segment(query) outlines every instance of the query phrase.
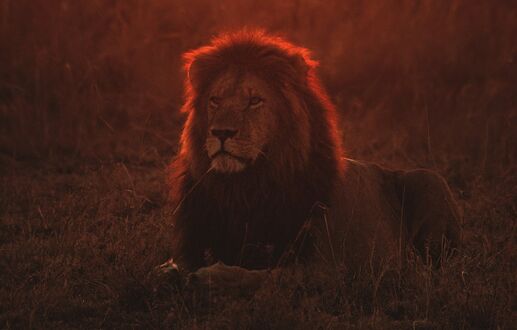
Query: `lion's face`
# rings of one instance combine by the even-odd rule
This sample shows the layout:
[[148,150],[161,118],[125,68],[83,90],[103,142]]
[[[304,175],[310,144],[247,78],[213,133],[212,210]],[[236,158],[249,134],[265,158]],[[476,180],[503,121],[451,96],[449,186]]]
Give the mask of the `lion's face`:
[[265,81],[250,73],[240,74],[236,72],[227,72],[216,79],[209,89],[204,104],[208,118],[206,145],[206,151],[211,162],[212,169],[222,173],[233,173],[242,171],[253,164],[259,156],[265,154],[265,147],[273,137],[276,125],[274,108],[277,106],[274,93]]

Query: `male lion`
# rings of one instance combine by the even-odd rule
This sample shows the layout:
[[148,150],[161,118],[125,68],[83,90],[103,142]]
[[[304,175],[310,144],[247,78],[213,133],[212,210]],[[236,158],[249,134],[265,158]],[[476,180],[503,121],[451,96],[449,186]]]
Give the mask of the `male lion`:
[[266,272],[252,270],[273,268],[294,261],[314,260],[342,265],[350,272],[360,272],[366,266],[370,269],[400,262],[407,247],[414,247],[423,254],[439,258],[445,242],[456,243],[459,238],[459,214],[444,178],[429,170],[393,171],[373,165],[344,158],[337,126],[336,111],[315,75],[316,62],[310,58],[308,50],[263,33],[244,31],[217,37],[209,45],[185,54],[185,68],[188,76],[185,83],[186,101],[182,110],[188,115],[181,138],[181,150],[171,165],[170,186],[174,206],[174,260],[182,270],[195,271],[199,278],[211,278],[220,284],[243,281]]

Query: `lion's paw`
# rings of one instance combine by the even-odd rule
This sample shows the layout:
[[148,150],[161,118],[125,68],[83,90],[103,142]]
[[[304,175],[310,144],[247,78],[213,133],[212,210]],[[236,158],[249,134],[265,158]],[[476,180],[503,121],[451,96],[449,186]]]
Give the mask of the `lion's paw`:
[[268,275],[268,271],[262,270],[258,271],[250,270],[235,266],[228,266],[223,263],[219,262],[214,265],[202,268],[188,276],[187,283],[187,287],[203,295],[207,295],[214,297],[225,295],[246,295],[251,294],[260,287]]
[[156,267],[150,272],[148,276],[148,280],[153,289],[154,292],[157,292],[161,290],[165,287],[177,287],[181,285],[182,281],[182,275],[178,266],[171,258],[164,263]]

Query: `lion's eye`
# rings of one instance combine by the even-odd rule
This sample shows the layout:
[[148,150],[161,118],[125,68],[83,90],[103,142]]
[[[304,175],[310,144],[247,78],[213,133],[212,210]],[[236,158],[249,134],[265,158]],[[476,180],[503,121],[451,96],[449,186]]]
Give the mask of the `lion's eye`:
[[251,97],[249,102],[250,106],[256,106],[262,103],[263,101],[263,99],[259,97]]
[[221,101],[221,98],[213,96],[214,97],[210,97],[209,102],[210,105],[214,107],[220,106],[219,105]]

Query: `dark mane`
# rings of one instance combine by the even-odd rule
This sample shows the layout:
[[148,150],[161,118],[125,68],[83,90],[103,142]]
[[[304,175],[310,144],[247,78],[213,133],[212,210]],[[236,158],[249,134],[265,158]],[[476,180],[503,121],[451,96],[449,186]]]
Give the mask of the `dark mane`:
[[[184,54],[187,77],[185,84],[185,103],[182,110],[189,114],[182,133],[180,152],[171,165],[170,177],[171,195],[174,205],[179,205],[174,216],[175,236],[175,255],[186,267],[194,269],[214,261],[221,260],[227,264],[238,264],[252,268],[261,268],[273,265],[299,231],[316,202],[329,203],[334,184],[342,168],[342,151],[337,126],[336,112],[315,75],[316,62],[311,59],[307,50],[261,32],[242,31],[223,35],[213,40],[209,45]],[[231,175],[209,172],[210,163],[204,148],[206,136],[206,119],[198,110],[211,81],[230,68],[249,71],[261,77],[276,90],[281,91],[283,101],[290,111],[279,111],[277,118],[282,129],[267,150],[267,157],[261,157],[245,171]],[[293,106],[292,97],[299,101],[299,106]],[[301,144],[307,134],[309,145]]]

